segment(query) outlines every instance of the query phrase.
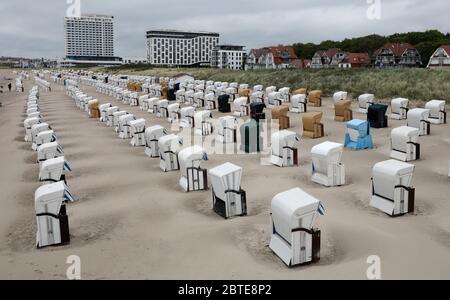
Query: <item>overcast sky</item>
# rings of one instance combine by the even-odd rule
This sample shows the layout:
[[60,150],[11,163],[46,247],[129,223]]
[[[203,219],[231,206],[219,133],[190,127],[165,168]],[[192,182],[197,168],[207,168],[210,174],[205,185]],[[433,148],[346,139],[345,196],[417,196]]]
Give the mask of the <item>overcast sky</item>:
[[[214,31],[221,34],[220,42],[244,45],[249,49],[255,47],[302,42],[319,42],[323,40],[338,40],[375,33],[379,34],[436,29],[446,32],[450,31],[450,0],[425,1],[421,0],[220,0],[81,0],[81,13],[110,14],[114,16],[115,44],[115,54],[124,57],[145,57],[145,31],[153,29],[168,29]],[[17,56],[53,58],[64,56],[63,19],[69,6],[66,0],[1,0],[0,9],[0,56]],[[381,20],[370,20],[367,16],[368,2],[381,1]]]

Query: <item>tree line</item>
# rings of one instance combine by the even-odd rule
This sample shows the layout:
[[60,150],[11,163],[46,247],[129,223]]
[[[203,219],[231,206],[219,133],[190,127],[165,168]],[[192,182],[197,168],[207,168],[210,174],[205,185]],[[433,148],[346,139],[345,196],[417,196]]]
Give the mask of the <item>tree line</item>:
[[445,34],[437,30],[427,30],[429,31],[419,32],[397,33],[387,36],[383,36],[375,34],[362,37],[347,39],[340,41],[336,41],[328,40],[324,41],[319,44],[311,43],[296,43],[292,45],[298,57],[304,59],[311,59],[317,50],[326,50],[330,48],[339,48],[344,51],[359,53],[367,52],[371,56],[378,49],[388,42],[398,42],[409,43],[415,47],[421,53],[423,64],[426,65],[427,61],[438,47],[445,44],[450,44],[450,33]]

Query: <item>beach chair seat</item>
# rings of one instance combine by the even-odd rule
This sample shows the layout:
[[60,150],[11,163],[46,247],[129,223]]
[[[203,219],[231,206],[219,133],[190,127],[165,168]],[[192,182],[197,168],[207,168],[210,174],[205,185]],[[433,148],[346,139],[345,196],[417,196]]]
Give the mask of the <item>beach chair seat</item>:
[[272,120],[278,120],[279,128],[281,130],[290,128],[290,119],[288,115],[287,114],[289,111],[289,107],[287,106],[278,106],[273,108],[272,109]]
[[353,113],[351,108],[351,104],[352,104],[351,100],[341,100],[335,103],[335,120],[341,122],[346,122],[352,120],[353,117]]
[[322,105],[322,101],[321,96],[322,92],[319,90],[312,90],[314,91],[310,91],[308,95],[308,104],[314,107],[321,107]]
[[320,261],[320,241],[321,231],[313,226],[316,219],[319,214],[323,214],[323,208],[321,202],[317,199],[299,188],[296,188],[280,193],[274,196],[271,202],[271,226],[272,230],[270,239],[269,248],[289,267],[314,263]]
[[180,168],[180,177],[179,184],[185,192],[198,191],[205,190],[208,188],[207,179],[207,169],[201,168],[201,162],[204,160],[209,160],[205,149],[197,145],[196,145],[182,149],[179,153],[178,157]]
[[394,217],[414,212],[415,190],[411,184],[415,166],[405,162],[390,159],[390,160],[385,161],[375,164],[372,171],[372,184],[370,206],[378,209],[390,216]]
[[242,168],[231,163],[227,162],[227,163],[220,165],[209,170],[209,176],[212,188],[213,206],[214,212],[226,219],[237,216],[245,216],[247,213],[246,192],[241,187]]
[[303,114],[302,121],[303,119],[303,136],[305,137],[314,138],[312,139],[320,138],[324,136],[324,127],[322,123],[321,124],[321,120],[323,113],[321,112],[310,112]]

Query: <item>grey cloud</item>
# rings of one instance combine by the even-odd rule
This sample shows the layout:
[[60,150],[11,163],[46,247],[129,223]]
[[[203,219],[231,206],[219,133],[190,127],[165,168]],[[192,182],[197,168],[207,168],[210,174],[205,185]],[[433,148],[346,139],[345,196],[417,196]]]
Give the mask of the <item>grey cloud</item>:
[[[170,29],[215,31],[221,33],[221,42],[240,44],[248,48],[297,42],[317,42],[329,39],[335,40],[375,33],[386,34],[416,30],[437,29],[446,32],[450,26],[450,22],[447,15],[450,8],[450,2],[446,0],[425,1],[413,0],[381,0],[382,8],[381,20],[371,21],[366,16],[367,0],[228,0],[224,1],[210,0],[176,0],[156,1],[134,0],[82,0],[82,13],[93,13],[110,14],[115,16],[115,32],[116,56],[145,56],[145,31],[151,29]],[[64,53],[63,20],[68,5],[65,0],[17,0],[4,2],[0,7],[1,24],[0,29],[0,55],[6,55],[40,57],[62,57]]]

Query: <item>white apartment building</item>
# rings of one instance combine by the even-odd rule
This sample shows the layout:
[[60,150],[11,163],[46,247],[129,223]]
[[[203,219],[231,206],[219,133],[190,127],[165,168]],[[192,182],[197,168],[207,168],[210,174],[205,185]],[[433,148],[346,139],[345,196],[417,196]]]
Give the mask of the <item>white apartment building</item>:
[[113,16],[93,14],[87,14],[80,17],[65,17],[64,23],[65,33],[65,56],[67,61],[87,63],[93,62],[97,63],[102,62],[115,62],[120,61],[120,58],[114,57],[114,45]]
[[240,70],[244,68],[245,59],[246,57],[246,53],[243,46],[229,45],[218,45],[212,50],[211,66],[215,68],[225,69]]
[[160,66],[210,66],[213,48],[219,43],[219,34],[210,32],[189,32],[169,30],[154,30],[146,32],[147,46],[147,60],[149,64]]

